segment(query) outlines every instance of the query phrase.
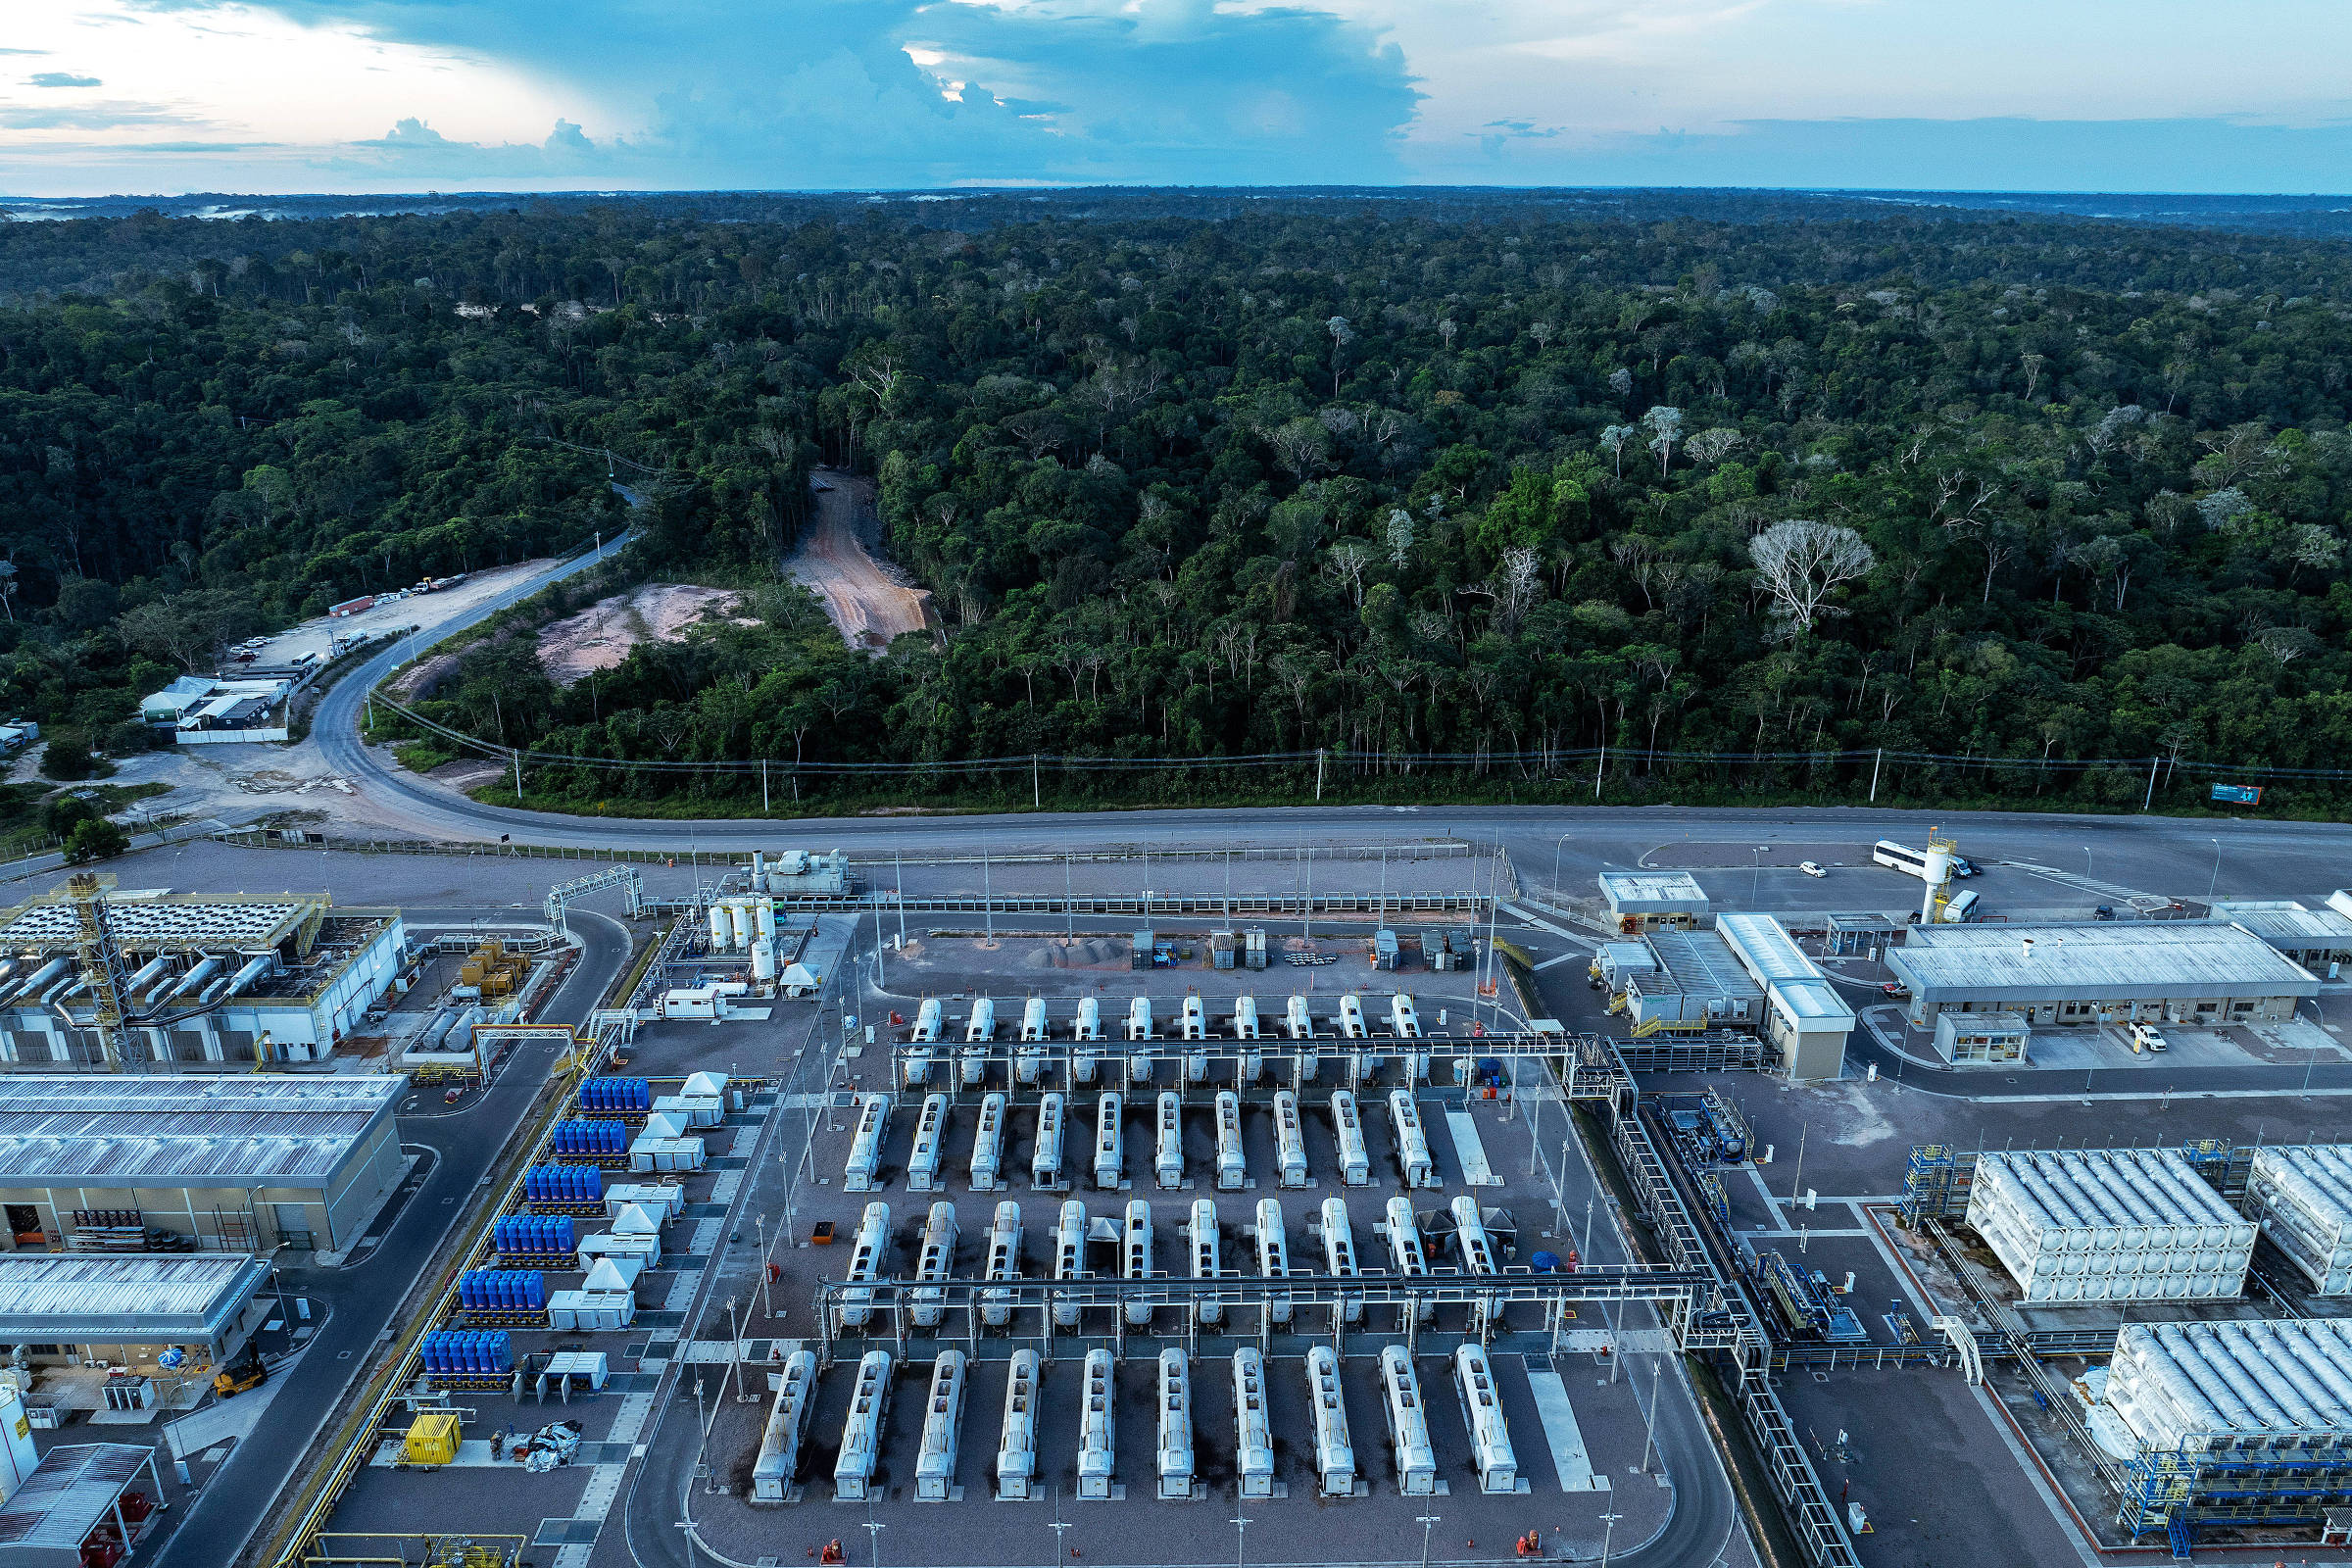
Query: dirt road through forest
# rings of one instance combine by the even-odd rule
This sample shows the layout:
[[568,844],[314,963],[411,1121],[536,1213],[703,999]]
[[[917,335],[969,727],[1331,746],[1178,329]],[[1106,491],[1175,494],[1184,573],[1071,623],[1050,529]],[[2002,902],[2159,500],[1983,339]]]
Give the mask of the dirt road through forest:
[[788,574],[824,599],[829,616],[851,647],[879,654],[896,635],[937,627],[929,593],[906,583],[904,575],[872,553],[880,535],[871,482],[831,468],[814,469],[814,514],[785,564]]

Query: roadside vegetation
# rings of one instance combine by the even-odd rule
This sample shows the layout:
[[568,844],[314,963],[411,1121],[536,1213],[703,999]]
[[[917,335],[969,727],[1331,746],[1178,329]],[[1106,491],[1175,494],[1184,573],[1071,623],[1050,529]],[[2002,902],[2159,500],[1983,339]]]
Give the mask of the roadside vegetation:
[[[2200,806],[2216,764],[2261,770],[2266,811],[2335,815],[2351,793],[2352,629],[2352,296],[2339,241],[1818,203],[1800,211],[1686,196],[1598,213],[1500,195],[1447,211],[1409,201],[1269,199],[1215,220],[1125,200],[985,198],[954,210],[804,201],[720,222],[675,201],[210,227],[168,220],[0,226],[0,702],[106,747],[142,689],[205,663],[230,636],[373,589],[578,544],[634,516],[625,563],[482,629],[414,711],[482,743],[582,760],[526,764],[531,802],[612,812],[1053,803],[1365,799],[1808,800],[2116,808]],[[943,631],[853,652],[806,593],[776,581],[820,463],[875,476],[888,554],[934,596]],[[538,663],[532,629],[645,579],[753,587],[743,617],[635,647],[616,668],[560,687]],[[419,763],[466,749],[406,724]]]

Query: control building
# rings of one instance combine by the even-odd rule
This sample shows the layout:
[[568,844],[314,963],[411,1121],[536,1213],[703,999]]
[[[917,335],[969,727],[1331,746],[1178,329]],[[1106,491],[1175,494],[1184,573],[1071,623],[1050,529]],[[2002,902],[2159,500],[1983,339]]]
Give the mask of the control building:
[[281,1306],[274,1296],[261,1294],[271,1272],[269,1261],[244,1253],[164,1253],[116,1255],[21,1251],[0,1256],[0,1343],[24,1347],[34,1362],[74,1355],[154,1374],[159,1351],[174,1346],[184,1352],[183,1370],[193,1373],[233,1359],[258,1325]]
[[2248,931],[2315,974],[2331,974],[2332,968],[2352,958],[2352,915],[2329,906],[2314,910],[2294,900],[2275,901],[2216,901],[2209,905],[2211,917]]
[[1621,931],[1634,932],[1692,926],[1703,922],[1711,906],[1707,896],[1695,878],[1687,872],[1602,872],[1597,879],[1612,921]]
[[1884,956],[1890,970],[1912,993],[1909,1017],[1913,1027],[1931,1028],[1942,1010],[2018,1012],[2035,1026],[2145,1021],[2214,1027],[2288,1017],[2302,1000],[2318,996],[2320,981],[2262,939],[2236,925],[2194,921],[2037,925],[1923,925]]
[[1780,1071],[1794,1081],[1835,1079],[1840,1074],[1846,1039],[1856,1025],[1856,1016],[1826,976],[1776,918],[1761,913],[1725,913],[1716,928],[1740,963],[1764,992],[1763,1037],[1780,1052]]
[[123,1017],[114,1049],[122,1065],[325,1060],[390,985],[403,960],[407,934],[399,909],[336,907],[320,894],[213,897],[113,891],[81,903],[60,888],[0,913],[0,1066],[52,1072],[107,1065],[87,954],[95,949],[87,922],[98,910],[117,956],[117,988]]
[[359,1240],[403,1177],[405,1166],[394,1116],[408,1080],[398,1075],[245,1075],[215,1077],[0,1074],[0,1210],[7,1246],[20,1250],[81,1245],[142,1247],[147,1231],[172,1231],[214,1250],[266,1252],[281,1245],[343,1252]]

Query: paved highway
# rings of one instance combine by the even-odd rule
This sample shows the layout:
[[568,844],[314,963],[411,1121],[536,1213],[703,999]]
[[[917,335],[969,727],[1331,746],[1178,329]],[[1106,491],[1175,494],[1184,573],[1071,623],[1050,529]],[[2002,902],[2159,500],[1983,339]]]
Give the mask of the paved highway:
[[[330,1303],[332,1314],[277,1387],[266,1417],[220,1465],[156,1558],[160,1568],[229,1568],[274,1504],[310,1444],[357,1375],[368,1368],[380,1338],[397,1327],[392,1315],[453,1225],[469,1214],[483,1176],[544,1080],[553,1048],[537,1044],[517,1051],[489,1090],[461,1114],[405,1118],[399,1125],[404,1144],[433,1150],[435,1163],[370,1254],[342,1269],[282,1268],[286,1290]],[[541,1016],[546,1023],[580,1023],[630,956],[630,938],[618,920],[575,909],[571,926],[586,950]],[[415,910],[422,924],[442,918],[512,920],[510,909]]]

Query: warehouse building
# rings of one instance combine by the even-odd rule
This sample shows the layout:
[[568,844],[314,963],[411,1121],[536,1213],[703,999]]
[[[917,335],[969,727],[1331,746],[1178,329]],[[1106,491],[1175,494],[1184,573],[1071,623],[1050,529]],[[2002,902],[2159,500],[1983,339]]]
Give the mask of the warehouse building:
[[2034,1024],[2084,1025],[2144,1020],[2213,1027],[2289,1017],[2302,1000],[2318,996],[2320,981],[2263,939],[2233,924],[2181,921],[2020,926],[1923,925],[1884,956],[1891,972],[1911,993],[1911,1025],[1929,1029],[1942,1010],[2020,1012]]
[[[117,891],[98,901],[121,959],[120,991],[126,1019],[115,1049],[124,1064],[325,1060],[390,986],[403,961],[407,934],[400,910],[337,907],[321,895],[208,897]],[[79,905],[61,888],[0,913],[0,1066],[49,1071],[106,1065],[89,972],[83,961],[86,905]]]
[[2249,931],[2314,974],[2332,974],[2334,967],[2352,958],[2352,916],[2330,906],[2314,910],[2294,900],[2274,901],[2216,901],[2209,906],[2212,918]]
[[1624,986],[1625,1010],[1634,1021],[1637,1037],[1661,1029],[1701,1030],[1712,1027],[1755,1028],[1761,1017],[1764,990],[1749,977],[1719,933],[1705,930],[1654,930],[1643,943],[1655,962],[1645,973],[1627,966],[1618,970]]
[[1710,910],[1709,900],[1694,877],[1685,872],[1602,872],[1597,879],[1612,921],[1621,931],[1630,932],[1686,927],[1702,923]]
[[397,1187],[406,1169],[393,1116],[408,1080],[386,1075],[184,1077],[0,1074],[0,1212],[11,1247],[23,1250],[74,1246],[145,1250],[152,1230],[193,1238],[199,1249],[264,1253],[283,1245],[337,1253],[351,1249]]
[[153,1372],[161,1351],[176,1346],[186,1357],[183,1369],[192,1372],[232,1359],[277,1305],[276,1298],[261,1294],[272,1271],[268,1260],[241,1253],[93,1254],[20,1252],[0,1255],[0,1344],[24,1347],[34,1362],[72,1357]]
[[2249,1173],[2246,1204],[2267,1237],[2310,1279],[2321,1296],[2352,1296],[2352,1145],[2265,1147],[2258,1149]]
[[2032,1304],[2234,1299],[2240,1295],[2258,1231],[2194,1171],[2182,1154],[2173,1149],[1985,1152],[1977,1161],[1966,1217],[2017,1282],[2022,1300]]
[[1717,930],[1738,961],[1765,995],[1761,1031],[1768,1044],[1779,1050],[1781,1070],[1790,1079],[1802,1082],[1839,1077],[1846,1041],[1857,1019],[1821,968],[1809,958],[1780,922],[1767,914],[1728,913],[1718,919]]

